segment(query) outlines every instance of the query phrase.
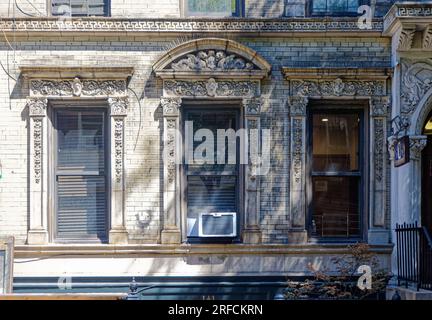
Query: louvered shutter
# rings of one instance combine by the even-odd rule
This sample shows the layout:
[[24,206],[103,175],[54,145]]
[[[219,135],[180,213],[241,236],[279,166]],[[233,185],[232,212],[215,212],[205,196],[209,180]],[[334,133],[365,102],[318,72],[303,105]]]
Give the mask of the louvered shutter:
[[57,214],[56,218],[57,232],[57,239],[86,239],[91,238],[104,240],[107,232],[107,206],[105,166],[105,138],[104,121],[105,117],[103,111],[84,111],[58,110],[56,119],[57,139],[57,148],[56,184],[57,194],[56,202]]
[[109,0],[52,0],[52,15],[64,15],[70,12],[74,16],[109,16]]

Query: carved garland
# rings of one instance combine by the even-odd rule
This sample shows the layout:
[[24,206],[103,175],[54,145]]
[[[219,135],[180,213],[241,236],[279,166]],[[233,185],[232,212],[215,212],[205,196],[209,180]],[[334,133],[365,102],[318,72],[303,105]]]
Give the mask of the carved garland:
[[167,96],[203,97],[251,97],[259,95],[259,81],[217,81],[211,78],[207,81],[196,81],[174,80],[168,80],[164,81],[164,91]]
[[211,71],[250,70],[254,69],[254,65],[235,54],[231,54],[224,51],[206,50],[208,51],[199,51],[193,54],[186,54],[187,58],[183,58],[178,61],[171,64],[171,69],[178,71]]
[[338,78],[338,79],[332,81],[320,80],[291,80],[292,96],[357,96],[379,96],[385,94],[385,85],[384,81],[344,81]]
[[77,96],[75,97],[86,96],[90,97],[99,96],[126,95],[126,82],[123,80],[81,80],[77,78],[69,80],[32,80],[30,85],[31,95],[36,96]]

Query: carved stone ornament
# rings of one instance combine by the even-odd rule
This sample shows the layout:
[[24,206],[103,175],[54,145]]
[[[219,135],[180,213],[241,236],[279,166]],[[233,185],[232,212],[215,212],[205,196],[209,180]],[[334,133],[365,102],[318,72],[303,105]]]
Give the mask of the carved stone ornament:
[[390,98],[388,97],[375,97],[371,98],[371,112],[372,116],[377,117],[385,117],[387,116],[390,109]]
[[250,70],[254,69],[254,65],[235,54],[228,53],[224,51],[207,50],[209,51],[199,51],[193,54],[187,54],[185,58],[181,58],[179,61],[171,63],[171,69],[178,71],[227,71],[246,70]]
[[261,98],[254,98],[250,99],[243,99],[243,104],[245,108],[245,114],[248,115],[259,115],[261,111],[261,108],[263,104],[263,99]]
[[34,164],[35,184],[39,184],[41,179],[42,157],[42,145],[43,141],[42,136],[42,132],[43,128],[42,121],[40,118],[36,118],[32,121],[34,121],[33,128],[33,142]]
[[423,35],[422,44],[423,49],[432,49],[432,27],[430,25],[423,31]]
[[290,96],[288,99],[288,104],[290,108],[290,113],[293,117],[293,115],[298,116],[305,116],[306,114],[306,109],[308,102],[308,98],[303,96]]
[[120,183],[122,178],[123,172],[123,142],[124,120],[120,118],[116,119],[115,120],[114,125],[114,129],[115,151],[115,173],[116,183]]
[[393,135],[387,138],[387,146],[389,154],[389,160],[392,161],[394,160],[395,156],[395,145],[398,139],[395,135]]
[[166,116],[178,116],[180,107],[182,102],[181,98],[161,98],[161,104],[163,111],[163,115]]
[[110,105],[111,116],[125,116],[127,115],[128,101],[128,97],[111,97],[108,99],[109,107]]
[[411,136],[409,137],[410,141],[410,158],[414,160],[418,160],[421,159],[421,153],[427,143],[427,137],[425,136]]
[[198,97],[250,97],[257,96],[259,92],[259,83],[256,81],[215,81],[213,78],[208,81],[194,81],[168,80],[164,81],[164,88],[166,95],[171,96]]
[[376,181],[380,182],[383,180],[384,174],[383,162],[384,160],[385,133],[384,129],[385,119],[379,118],[375,118],[374,121],[374,159],[374,176]]
[[207,81],[206,85],[206,89],[209,96],[214,97],[216,95],[218,87],[218,83],[212,78],[211,78]]
[[32,117],[42,117],[46,115],[46,109],[48,101],[46,98],[29,98],[27,101],[27,105],[29,109],[29,115]]
[[344,81],[338,78],[334,80],[291,80],[292,94],[294,96],[304,96],[308,97],[315,96],[379,96],[385,94],[385,81]]
[[398,50],[410,50],[412,46],[413,38],[415,33],[415,29],[402,29],[400,35],[399,34],[399,39]]
[[30,85],[31,95],[36,96],[57,96],[61,97],[85,96],[93,97],[102,96],[107,96],[126,95],[126,81],[122,80],[86,80],[72,79],[70,80],[32,80]]
[[80,79],[76,77],[73,81],[72,85],[73,95],[77,97],[80,97],[82,93],[83,87],[82,83]]
[[302,170],[303,138],[303,120],[297,118],[293,119],[292,126],[292,161],[293,179],[294,183],[298,184],[301,182]]
[[412,114],[415,110],[420,100],[432,87],[432,64],[428,61],[415,63],[410,65],[409,61],[402,63],[402,69],[403,77],[402,75],[401,96],[401,112],[404,114]]

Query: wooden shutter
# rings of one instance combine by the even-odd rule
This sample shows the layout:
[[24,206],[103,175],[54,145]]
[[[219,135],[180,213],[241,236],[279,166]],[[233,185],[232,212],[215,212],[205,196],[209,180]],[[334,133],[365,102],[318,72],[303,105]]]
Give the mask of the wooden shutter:
[[105,166],[105,115],[104,111],[72,110],[62,110],[56,112],[57,144],[56,187],[57,192],[56,203],[57,212],[56,219],[57,239],[94,239],[105,240],[107,231],[107,200]]

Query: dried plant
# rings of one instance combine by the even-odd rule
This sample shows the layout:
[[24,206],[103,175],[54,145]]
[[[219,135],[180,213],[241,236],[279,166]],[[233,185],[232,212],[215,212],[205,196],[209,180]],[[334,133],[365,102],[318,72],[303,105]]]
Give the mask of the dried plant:
[[[332,275],[328,269],[316,270],[310,262],[307,269],[313,274],[313,279],[307,279],[302,282],[288,280],[287,288],[283,291],[286,299],[364,299],[379,295],[384,292],[391,275],[384,270],[379,268],[379,261],[376,255],[370,250],[370,246],[365,243],[359,243],[349,246],[349,254],[335,257],[331,260],[335,267],[336,275]],[[357,285],[358,276],[358,268],[363,265],[371,266],[372,274],[372,288],[361,290]]]

